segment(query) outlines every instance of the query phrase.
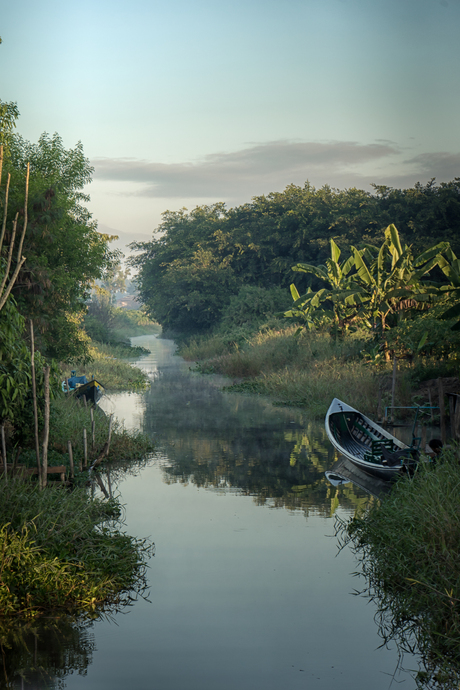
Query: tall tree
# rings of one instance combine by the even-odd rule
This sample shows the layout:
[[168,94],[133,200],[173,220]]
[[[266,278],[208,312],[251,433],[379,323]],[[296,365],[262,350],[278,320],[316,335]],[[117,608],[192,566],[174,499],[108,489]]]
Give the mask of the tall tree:
[[11,175],[10,196],[8,208],[8,222],[18,213],[18,229],[24,225],[24,179],[27,166],[30,162],[29,225],[24,242],[26,260],[12,291],[21,313],[34,320],[41,342],[41,347],[52,357],[67,359],[84,354],[84,341],[79,324],[93,281],[102,277],[105,269],[117,259],[118,254],[109,250],[110,237],[97,232],[97,225],[84,205],[90,198],[81,190],[91,181],[93,169],[84,155],[81,143],[67,150],[58,134],[50,136],[45,132],[34,145],[15,133],[9,137],[5,159],[5,168]]

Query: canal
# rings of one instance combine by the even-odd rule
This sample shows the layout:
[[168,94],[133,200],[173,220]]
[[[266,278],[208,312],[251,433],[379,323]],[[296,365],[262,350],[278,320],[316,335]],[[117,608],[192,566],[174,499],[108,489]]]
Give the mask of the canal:
[[411,675],[398,669],[398,650],[381,646],[372,603],[352,594],[365,584],[353,575],[358,565],[347,547],[339,552],[334,526],[336,516],[346,519],[372,498],[353,485],[332,486],[323,475],[335,459],[322,425],[309,419],[302,410],[274,406],[265,399],[222,391],[225,381],[195,373],[175,353],[174,342],[151,336],[134,337],[133,343],[149,348],[152,353],[135,363],[149,373],[152,387],[144,394],[109,394],[102,403],[106,412],[112,412],[130,428],[140,428],[155,439],[157,451],[147,463],[111,476],[112,487],[125,506],[127,534],[151,537],[157,547],[148,572],[149,586],[148,600],[140,598],[130,607],[108,619],[99,620],[52,641],[52,634],[40,645],[49,647],[49,680],[21,686],[26,688],[65,687],[71,690],[111,690],[131,687],[141,690],[321,690],[389,689],[396,680],[409,690],[416,687]]

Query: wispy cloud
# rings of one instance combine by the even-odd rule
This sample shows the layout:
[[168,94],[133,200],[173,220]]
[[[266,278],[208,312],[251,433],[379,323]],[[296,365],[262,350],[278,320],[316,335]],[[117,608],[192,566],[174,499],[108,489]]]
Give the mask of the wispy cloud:
[[460,153],[435,152],[421,154],[404,162],[418,169],[424,176],[429,178],[434,177],[441,180],[448,181],[460,176]]
[[136,183],[137,191],[131,192],[128,187],[125,193],[142,196],[162,198],[175,197],[198,198],[237,198],[243,195],[247,198],[259,193],[281,189],[291,182],[298,184],[308,180],[334,184],[350,179],[349,186],[362,178],[358,170],[369,163],[381,163],[401,154],[395,144],[387,141],[366,145],[350,142],[333,141],[324,143],[276,141],[250,146],[242,150],[230,153],[215,153],[195,162],[168,164],[125,158],[99,158],[91,161],[95,168],[95,179],[132,183]]

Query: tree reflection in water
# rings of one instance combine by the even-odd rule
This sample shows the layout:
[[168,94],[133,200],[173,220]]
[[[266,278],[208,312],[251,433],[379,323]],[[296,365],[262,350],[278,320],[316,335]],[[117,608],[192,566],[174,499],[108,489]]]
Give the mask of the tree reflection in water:
[[0,687],[25,690],[52,689],[65,687],[64,678],[71,673],[85,674],[92,661],[95,644],[91,620],[59,619],[36,622],[5,621],[0,624],[1,680]]
[[334,462],[334,451],[326,436],[323,424],[309,420],[301,411],[275,407],[270,401],[239,394],[224,393],[201,376],[185,376],[180,372],[166,369],[158,374],[153,385],[147,394],[143,430],[157,439],[165,457],[163,469],[166,482],[192,483],[199,487],[228,491],[233,491],[252,496],[258,505],[270,504],[275,507],[304,511],[306,517],[311,512],[329,517],[339,505],[348,511],[366,503],[370,499],[364,492],[350,484],[338,488],[332,487],[323,474]]

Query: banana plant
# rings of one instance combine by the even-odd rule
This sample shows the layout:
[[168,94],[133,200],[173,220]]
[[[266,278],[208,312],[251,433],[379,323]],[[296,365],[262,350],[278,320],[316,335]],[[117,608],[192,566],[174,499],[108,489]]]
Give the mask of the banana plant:
[[421,302],[432,300],[439,290],[439,286],[421,279],[427,276],[433,267],[442,261],[442,253],[449,249],[449,244],[445,242],[438,243],[414,259],[410,246],[402,245],[396,227],[392,224],[385,229],[385,239],[376,256],[377,248],[372,250],[368,247],[363,251],[352,247],[354,261],[357,273],[356,277],[355,296],[360,298],[362,306],[361,313],[374,328],[379,324],[383,333],[387,327],[387,319],[390,314],[404,310],[409,301]]
[[[456,302],[444,312],[440,318],[444,320],[456,318],[460,317],[460,261],[450,247],[441,258],[439,265],[444,274],[450,280],[450,285],[441,287],[441,290]],[[452,325],[452,330],[456,331],[460,331],[460,318]]]
[[[346,326],[348,319],[356,312],[353,307],[359,300],[350,289],[351,285],[349,274],[354,265],[354,260],[352,256],[342,263],[339,262],[341,251],[332,238],[330,242],[331,257],[325,261],[325,265],[315,266],[311,264],[300,263],[294,266],[292,270],[299,272],[308,273],[313,275],[327,284],[330,288],[322,288],[314,293],[310,287],[305,294],[300,296],[294,284],[291,285],[291,294],[294,300],[293,308],[284,314],[287,316],[291,316],[304,321],[305,327],[311,328],[321,319],[328,318],[333,321],[336,334]],[[319,308],[326,303],[331,304],[333,308]],[[345,295],[347,289],[350,293]]]

